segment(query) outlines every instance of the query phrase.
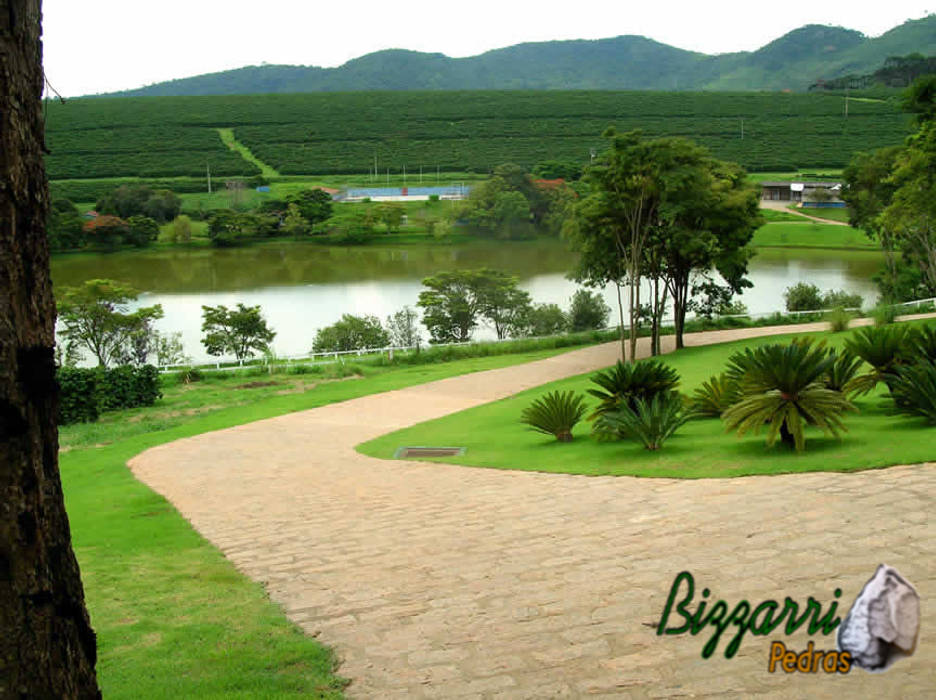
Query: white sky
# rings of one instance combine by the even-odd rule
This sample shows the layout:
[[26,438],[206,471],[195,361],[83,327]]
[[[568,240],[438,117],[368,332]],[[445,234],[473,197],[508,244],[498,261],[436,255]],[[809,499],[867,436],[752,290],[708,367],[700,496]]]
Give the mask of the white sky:
[[357,0],[222,0],[43,0],[45,67],[50,84],[64,97],[135,88],[156,82],[263,63],[333,67],[369,52],[387,48],[402,48],[463,57],[522,42],[562,39],[591,39],[635,34],[686,49],[710,53],[753,50],[804,24],[840,25],[875,37],[908,19],[919,19],[936,7],[935,0],[892,0],[886,3],[851,0],[759,3],[748,0],[615,0],[495,0]]

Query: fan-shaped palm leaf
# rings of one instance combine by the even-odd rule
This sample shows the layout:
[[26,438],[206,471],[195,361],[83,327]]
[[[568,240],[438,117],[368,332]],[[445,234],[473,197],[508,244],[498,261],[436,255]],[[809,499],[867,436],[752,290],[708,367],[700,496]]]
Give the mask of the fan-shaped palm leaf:
[[719,417],[729,407],[738,401],[740,397],[740,390],[736,381],[729,378],[727,374],[723,373],[712,377],[694,390],[690,403],[696,415],[712,417]]
[[636,399],[649,399],[658,394],[675,389],[679,381],[679,375],[674,369],[659,360],[638,362],[634,364],[625,364],[620,361],[613,367],[595,374],[590,380],[600,388],[587,391],[601,401],[589,418],[593,420],[607,412],[618,410],[623,401],[633,406]]
[[523,410],[521,416],[521,421],[539,432],[555,436],[560,442],[568,442],[573,439],[572,428],[582,419],[586,410],[583,397],[572,391],[562,392],[556,391],[548,393]]
[[901,325],[865,327],[857,330],[845,343],[846,348],[870,365],[870,371],[854,379],[851,388],[856,394],[865,394],[871,391],[882,381],[890,385],[896,375],[896,368],[906,363],[910,340],[908,327]]
[[629,403],[622,403],[620,410],[607,412],[600,416],[596,424],[596,430],[605,433],[630,437],[638,439],[647,450],[656,450],[683,425],[690,419],[691,413],[684,410],[684,402],[678,392],[672,391],[658,394],[649,399],[638,398],[633,401],[633,406]]

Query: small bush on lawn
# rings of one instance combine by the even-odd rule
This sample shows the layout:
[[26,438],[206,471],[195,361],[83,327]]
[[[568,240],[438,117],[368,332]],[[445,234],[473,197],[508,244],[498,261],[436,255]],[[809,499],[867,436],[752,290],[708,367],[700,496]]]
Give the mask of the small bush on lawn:
[[573,440],[572,429],[584,417],[585,409],[583,397],[572,391],[564,392],[557,391],[548,393],[541,398],[536,400],[521,413],[521,421],[536,431],[554,436],[561,442],[569,442]]
[[936,425],[936,364],[923,361],[917,364],[898,368],[896,378],[892,381],[891,395],[895,402],[898,411],[904,414],[925,417],[930,424]]
[[852,318],[851,314],[842,307],[838,307],[829,312],[826,316],[826,320],[830,323],[830,329],[834,334],[848,330]]
[[690,404],[695,415],[709,417],[720,417],[723,412],[737,401],[739,397],[739,388],[736,381],[730,379],[723,373],[712,377],[695,390],[690,400]]
[[890,387],[895,376],[897,367],[906,363],[906,354],[910,346],[908,341],[910,333],[908,327],[903,325],[891,325],[859,328],[845,343],[846,348],[871,366],[870,371],[855,378],[852,389],[858,394],[866,394],[873,390],[879,382],[884,381]]
[[813,425],[836,437],[846,429],[840,415],[855,408],[843,393],[827,388],[825,382],[833,360],[826,351],[824,343],[813,346],[811,339],[797,339],[787,345],[771,344],[734,353],[729,359],[728,376],[738,382],[741,392],[741,399],[722,414],[727,428],[743,435],[752,430],[757,433],[763,426],[767,426],[766,442],[770,447],[779,438],[799,452],[805,448],[804,426]]
[[620,410],[603,413],[596,423],[596,431],[603,434],[623,436],[639,440],[647,450],[655,451],[661,448],[666,440],[690,419],[691,413],[686,411],[682,397],[675,391],[659,393],[648,399],[639,398],[630,403],[622,403]]
[[665,393],[676,389],[679,382],[679,374],[668,365],[658,360],[643,361],[633,364],[624,364],[619,360],[614,367],[597,373],[590,380],[600,388],[587,391],[601,401],[590,417],[593,420],[610,411],[617,411],[625,402],[633,408],[638,399],[648,400],[661,393]]
[[855,380],[864,361],[846,348],[840,351],[834,349],[829,351],[829,356],[832,361],[828,370],[825,381],[825,386],[832,390],[841,392],[847,396],[855,393]]

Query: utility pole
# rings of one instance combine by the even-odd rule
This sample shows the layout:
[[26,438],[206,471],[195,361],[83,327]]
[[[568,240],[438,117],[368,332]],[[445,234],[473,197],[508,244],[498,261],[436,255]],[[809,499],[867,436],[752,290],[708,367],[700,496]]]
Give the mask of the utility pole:
[[386,173],[386,183],[389,187],[390,182],[389,169],[390,168],[387,168]]
[[211,182],[210,167],[210,163],[206,163],[207,173],[207,181],[208,193],[210,194],[212,193]]
[[402,169],[403,177],[403,185],[405,188],[406,184],[406,171],[405,164],[404,164]]

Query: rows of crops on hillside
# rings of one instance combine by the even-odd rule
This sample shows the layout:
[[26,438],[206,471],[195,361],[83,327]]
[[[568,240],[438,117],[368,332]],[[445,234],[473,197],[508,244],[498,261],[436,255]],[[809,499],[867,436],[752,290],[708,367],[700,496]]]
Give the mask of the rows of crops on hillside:
[[380,170],[431,168],[483,171],[508,160],[527,166],[551,157],[587,162],[590,152],[605,147],[600,135],[610,123],[622,131],[638,128],[650,135],[688,136],[710,147],[720,157],[737,161],[754,170],[844,166],[853,152],[899,143],[908,132],[909,119],[888,102],[852,101],[846,120],[841,98],[812,94],[778,93],[663,93],[588,91],[519,92],[327,93],[293,95],[85,99],[49,106],[48,129],[52,154],[47,161],[51,178],[194,175],[204,172],[207,161],[218,175],[253,174],[257,170],[221,144],[214,127],[233,127],[235,136],[262,160],[285,174],[368,173],[376,156]]

